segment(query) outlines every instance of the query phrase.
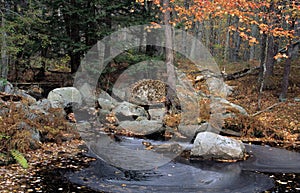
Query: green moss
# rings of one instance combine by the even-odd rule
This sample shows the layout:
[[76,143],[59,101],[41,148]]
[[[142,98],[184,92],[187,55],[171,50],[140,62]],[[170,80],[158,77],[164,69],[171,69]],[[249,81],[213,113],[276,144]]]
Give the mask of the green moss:
[[23,155],[19,151],[14,149],[15,150],[10,150],[10,153],[15,160],[24,168],[26,169],[29,166],[27,161]]

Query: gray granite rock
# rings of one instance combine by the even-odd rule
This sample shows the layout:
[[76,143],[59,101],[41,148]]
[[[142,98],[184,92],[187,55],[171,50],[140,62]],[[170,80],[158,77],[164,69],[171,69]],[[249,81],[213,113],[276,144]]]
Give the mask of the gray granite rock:
[[60,88],[57,88],[49,92],[47,99],[51,102],[51,107],[56,108],[62,108],[66,107],[70,105],[73,107],[80,106],[82,103],[82,98],[80,92],[74,87],[64,87]]
[[143,120],[139,121],[122,121],[117,128],[117,130],[124,130],[135,135],[142,136],[149,135],[154,133],[159,132],[164,130],[162,123],[157,121],[149,120]]
[[243,143],[237,140],[222,136],[214,133],[208,132],[202,132],[197,134],[197,136],[194,142],[194,145],[191,151],[191,155],[193,156],[200,157],[204,159],[211,159],[232,160],[239,160],[244,158],[246,152],[245,147]]

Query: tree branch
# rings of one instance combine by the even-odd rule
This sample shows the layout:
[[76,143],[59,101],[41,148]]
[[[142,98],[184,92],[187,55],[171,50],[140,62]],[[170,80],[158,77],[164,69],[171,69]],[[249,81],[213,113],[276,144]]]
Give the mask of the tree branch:
[[251,115],[251,117],[257,116],[258,115],[271,109],[274,107],[279,105],[280,103],[281,105],[281,102],[277,102],[279,103],[276,103],[268,107],[267,108],[257,112]]

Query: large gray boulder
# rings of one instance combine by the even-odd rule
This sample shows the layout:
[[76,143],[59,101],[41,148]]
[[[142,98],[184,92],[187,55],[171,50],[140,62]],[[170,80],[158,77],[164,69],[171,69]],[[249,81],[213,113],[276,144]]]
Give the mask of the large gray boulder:
[[162,123],[158,121],[150,120],[143,120],[139,121],[122,121],[117,128],[117,130],[122,131],[126,131],[124,132],[130,133],[137,136],[143,136],[148,135],[159,132],[164,130]]
[[147,111],[144,108],[134,104],[125,101],[123,102],[118,104],[112,111],[120,121],[122,120],[131,119],[131,120],[138,117],[142,117],[146,118],[148,115]]
[[95,89],[90,85],[88,83],[84,83],[77,89],[80,91],[82,98],[83,102],[85,102],[85,104],[91,105],[95,105],[96,97],[94,93],[95,93]]
[[80,92],[74,87],[64,87],[60,88],[57,88],[49,92],[47,99],[50,101],[52,109],[53,108],[62,108],[66,107],[70,105],[73,107],[76,107],[81,105],[82,103],[82,98]]
[[178,127],[178,132],[182,134],[188,138],[189,139],[193,139],[196,135],[197,133],[206,131],[210,128],[208,123],[203,123],[200,125],[189,125],[179,124]]
[[114,108],[119,104],[117,100],[113,98],[106,92],[102,90],[101,91],[99,95],[97,100],[101,108],[101,109],[110,111]]
[[194,142],[193,147],[191,151],[191,155],[194,156],[199,157],[203,159],[211,159],[232,160],[239,160],[244,158],[246,152],[245,147],[243,143],[237,140],[222,136],[214,133],[208,132],[201,132],[203,133],[198,133],[198,134]]

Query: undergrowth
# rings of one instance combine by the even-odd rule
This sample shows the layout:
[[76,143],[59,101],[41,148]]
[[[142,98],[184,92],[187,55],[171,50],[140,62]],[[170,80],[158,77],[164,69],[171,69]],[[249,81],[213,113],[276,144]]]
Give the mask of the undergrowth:
[[[1,103],[0,122],[0,151],[1,155],[6,155],[7,159],[10,160],[9,157],[10,156],[19,163],[22,167],[26,168],[27,163],[26,159],[21,155],[31,149],[36,149],[40,147],[40,143],[49,141],[58,142],[63,133],[68,131],[70,127],[65,120],[64,115],[61,109],[49,109],[47,115],[40,113],[31,111],[25,104],[12,102]],[[8,162],[10,161],[3,161]]]

